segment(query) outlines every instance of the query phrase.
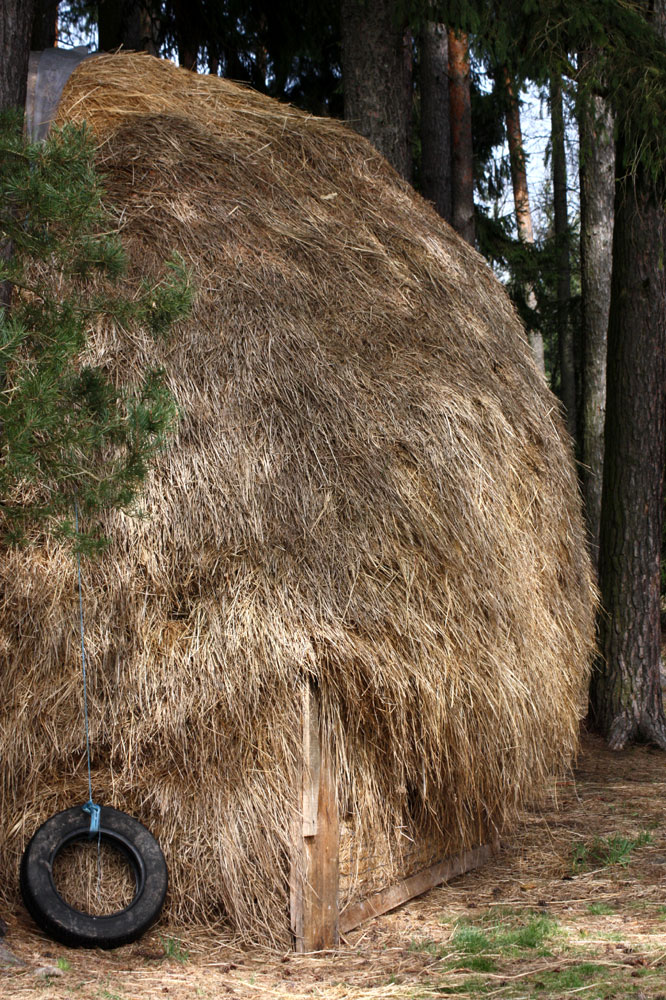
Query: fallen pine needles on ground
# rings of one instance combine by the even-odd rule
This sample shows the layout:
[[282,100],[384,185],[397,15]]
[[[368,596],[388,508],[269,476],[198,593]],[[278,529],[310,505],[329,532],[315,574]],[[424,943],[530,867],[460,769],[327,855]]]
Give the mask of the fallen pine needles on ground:
[[[23,965],[0,965],[0,998],[47,997],[51,1000],[152,1000],[156,997],[265,1000],[431,1000],[449,997],[458,1000],[556,1000],[567,997],[589,1000],[664,1000],[666,996],[666,900],[665,896],[666,834],[662,828],[662,806],[666,784],[662,753],[643,747],[612,755],[599,740],[588,737],[573,781],[558,782],[551,807],[523,814],[521,827],[494,862],[355,930],[338,952],[310,956],[241,947],[226,932],[188,927],[160,927],[141,941],[113,952],[83,952],[56,945],[37,932],[25,912],[11,914],[6,942]],[[591,867],[571,866],[579,845],[588,844]],[[597,845],[631,843],[631,852],[598,852]]]

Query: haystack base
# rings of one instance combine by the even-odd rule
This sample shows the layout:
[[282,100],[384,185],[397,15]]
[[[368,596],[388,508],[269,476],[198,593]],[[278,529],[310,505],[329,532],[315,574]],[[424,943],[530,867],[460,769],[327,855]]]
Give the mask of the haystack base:
[[360,902],[349,906],[339,917],[339,931],[344,934],[354,929],[366,920],[385,913],[422,894],[428,890],[484,864],[497,854],[500,846],[499,838],[491,843],[474,848],[437,863],[394,885],[388,887]]
[[336,796],[336,783],[330,748],[322,730],[318,689],[315,682],[304,680],[302,687],[302,810],[293,823],[290,881],[290,912],[294,949],[298,954],[337,948],[340,937],[369,919],[387,912],[434,887],[485,863],[499,851],[499,838],[436,863],[407,878],[339,911],[338,894],[340,828]]

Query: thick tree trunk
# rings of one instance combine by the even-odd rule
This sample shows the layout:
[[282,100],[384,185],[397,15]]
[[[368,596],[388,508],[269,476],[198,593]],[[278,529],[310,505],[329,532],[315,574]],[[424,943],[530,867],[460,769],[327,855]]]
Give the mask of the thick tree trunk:
[[[640,163],[635,176],[627,177],[621,142],[617,149],[615,219],[607,368],[607,393],[599,569],[603,608],[599,618],[599,664],[591,686],[590,715],[613,749],[620,749],[631,741],[650,740],[666,750],[666,721],[663,710],[660,669],[660,564],[662,537],[664,459],[666,442],[666,274],[664,267],[666,216],[664,208],[665,173],[662,169],[658,191]],[[644,0],[642,8],[662,38],[666,38],[666,0]]]
[[452,159],[452,201],[453,227],[473,246],[475,239],[473,191],[473,157],[469,52],[467,35],[450,29],[448,33]]
[[34,51],[39,51],[55,46],[57,38],[57,25],[59,0],[36,0],[32,28],[30,48]]
[[[506,122],[512,184],[518,237],[522,242],[533,244],[534,240],[521,125],[520,114],[520,107],[515,84],[506,68],[503,73],[507,96]],[[538,327],[528,330],[528,338],[537,366],[545,378],[545,362],[543,336]],[[532,285],[526,285],[524,291],[526,303],[531,310],[535,311],[537,307],[536,296]]]
[[448,44],[448,33],[445,25],[433,22],[424,22],[420,34],[421,149],[421,172],[422,192],[427,199],[433,202],[439,214],[448,222],[452,222],[451,161],[451,135],[449,111]]
[[15,109],[22,111],[25,105],[30,44],[34,5],[34,0],[2,0],[0,7],[0,51],[2,55],[0,62],[0,111]]
[[561,396],[564,406],[567,427],[572,438],[576,439],[577,424],[576,409],[576,388],[573,334],[570,319],[570,308],[571,288],[569,234],[567,198],[567,182],[564,121],[562,100],[561,79],[553,76],[550,83],[550,103],[551,107],[554,227],[557,257],[557,322],[561,385]]
[[615,154],[612,113],[606,101],[598,95],[591,97],[590,104],[582,109],[580,116],[581,268],[583,337],[583,392],[581,412],[581,442],[582,476],[588,534],[593,562],[598,566],[599,538],[603,473],[604,429],[606,402],[606,372],[607,338],[611,283],[615,182]]
[[395,4],[390,0],[342,0],[341,8],[344,109],[345,118],[380,151],[402,176],[409,180],[412,173],[411,140],[411,68],[410,38],[405,21],[396,19]]
[[616,750],[635,740],[652,740],[666,750],[666,733],[660,681],[660,569],[665,428],[666,370],[666,280],[663,262],[666,234],[666,218],[662,201],[651,188],[641,171],[636,178],[618,181],[613,248],[613,266],[608,348],[607,393],[599,570],[603,609],[599,619],[600,659],[591,688],[592,720]]

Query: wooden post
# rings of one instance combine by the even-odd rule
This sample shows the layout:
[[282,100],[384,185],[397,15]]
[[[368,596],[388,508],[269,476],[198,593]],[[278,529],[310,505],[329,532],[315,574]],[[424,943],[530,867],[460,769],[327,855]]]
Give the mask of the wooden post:
[[294,951],[302,953],[334,948],[339,944],[338,889],[338,866],[339,824],[336,797],[336,784],[333,770],[330,747],[322,740],[318,690],[313,682],[305,681],[303,687],[303,739],[302,814],[295,819],[292,839],[293,847],[290,880],[291,929],[294,936]]

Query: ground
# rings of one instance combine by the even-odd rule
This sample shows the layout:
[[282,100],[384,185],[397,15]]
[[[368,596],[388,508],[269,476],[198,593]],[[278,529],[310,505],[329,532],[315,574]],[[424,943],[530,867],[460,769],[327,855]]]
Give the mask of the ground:
[[525,812],[521,825],[509,835],[494,862],[369,923],[350,935],[338,952],[304,957],[239,947],[221,930],[205,930],[160,926],[137,943],[110,953],[73,950],[55,944],[39,933],[22,909],[10,915],[5,943],[24,965],[0,965],[0,998],[41,997],[50,1000],[143,1000],[147,998],[269,1000],[277,998],[343,1000],[426,1000],[444,997],[553,1000],[557,998],[666,1000],[666,830],[663,822],[666,787],[665,753],[644,746],[612,754],[594,737],[585,737],[578,766],[571,779],[557,783],[555,801]]

